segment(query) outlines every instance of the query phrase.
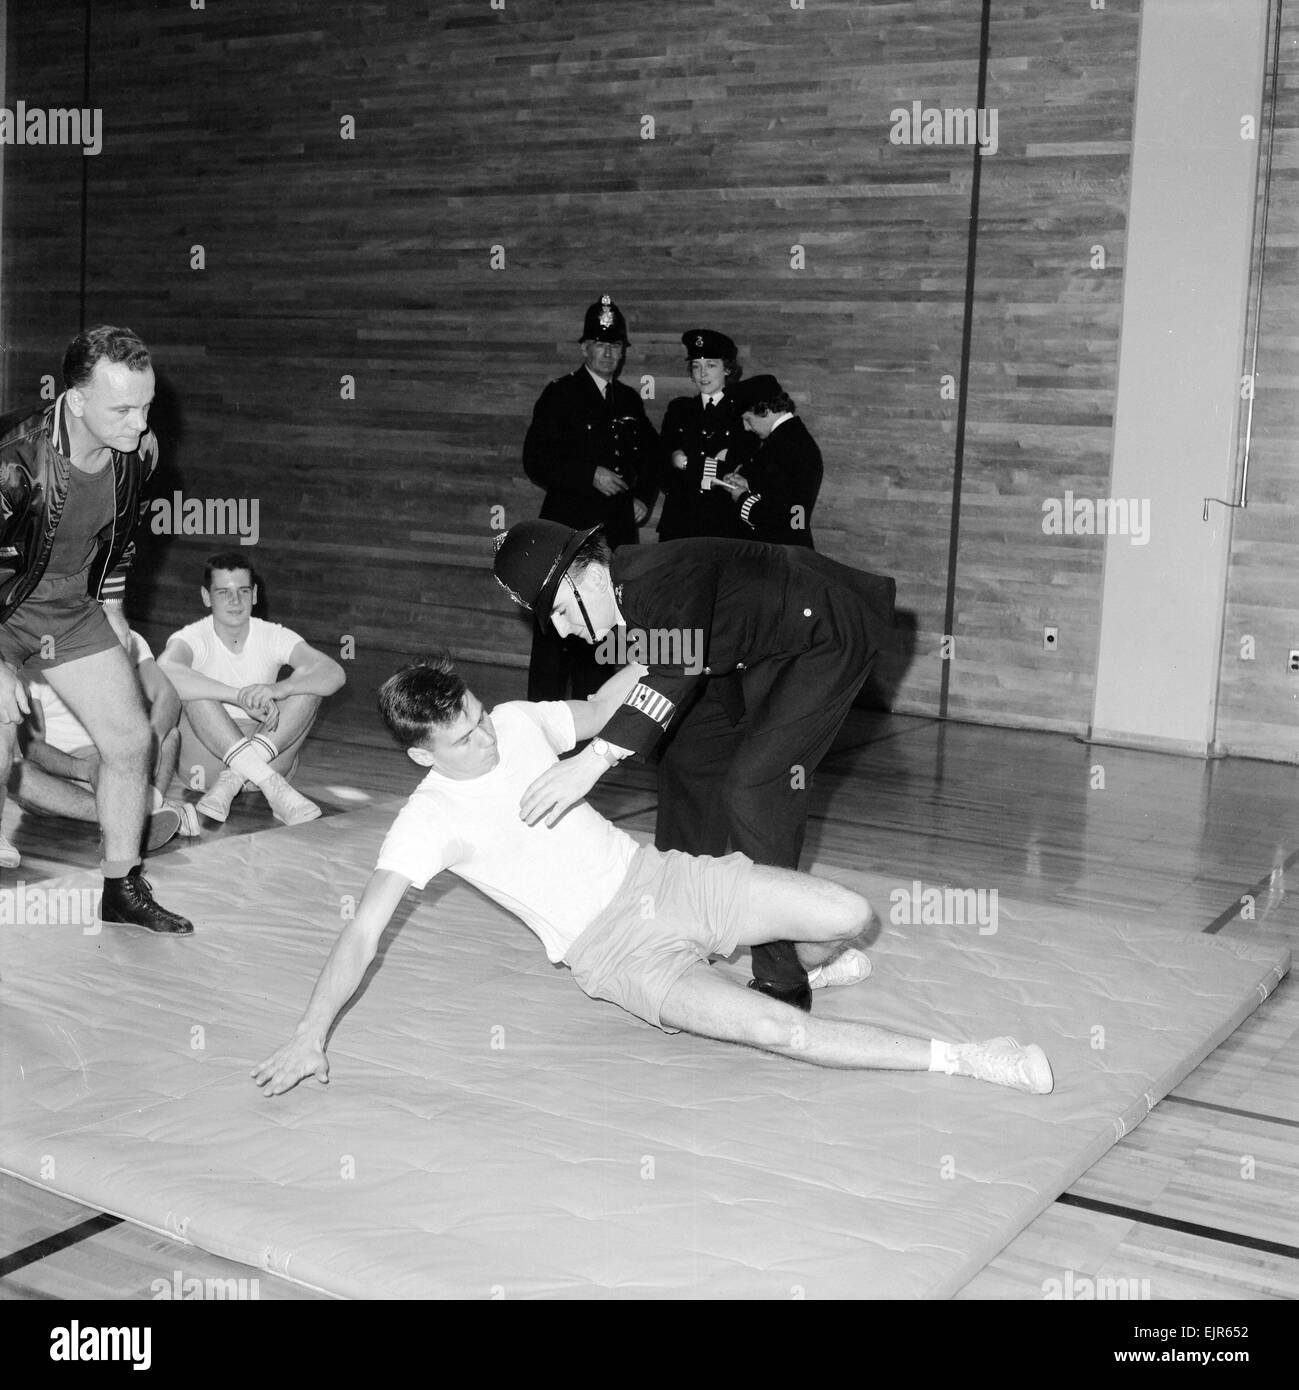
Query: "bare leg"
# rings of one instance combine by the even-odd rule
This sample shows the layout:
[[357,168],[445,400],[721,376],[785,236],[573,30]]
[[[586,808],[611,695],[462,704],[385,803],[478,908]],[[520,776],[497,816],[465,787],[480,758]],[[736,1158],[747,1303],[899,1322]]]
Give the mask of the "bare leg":
[[746,989],[702,963],[691,968],[670,990],[660,1011],[663,1023],[683,1031],[745,1045],[817,1065],[834,1068],[927,1071],[930,1063],[930,1040],[892,1032],[866,1024],[816,1018],[761,993]]
[[181,742],[181,736],[178,728],[173,727],[157,742],[153,762],[153,773],[152,784],[165,799],[177,771]]
[[[274,770],[283,773],[282,760],[288,765],[296,754],[296,748],[305,738],[315,720],[322,698],[314,695],[294,695],[278,701],[279,720],[269,735],[281,751],[272,764]],[[213,700],[195,700],[185,703],[184,711],[191,727],[201,742],[215,758],[220,759],[236,743],[247,736],[225,709],[222,702]]]
[[117,647],[45,670],[46,679],[89,733],[101,757],[96,801],[103,836],[105,868],[120,875],[139,862],[147,802],[150,731],[138,682],[122,647]]
[[281,751],[271,765],[277,771],[286,776],[297,756],[301,746],[315,721],[322,699],[318,695],[300,694],[287,697],[277,702],[279,717],[276,727],[269,735]]
[[[17,725],[6,723],[0,723],[0,817],[3,813],[5,797],[17,741]],[[4,836],[0,830],[0,867],[17,868],[21,861],[18,851]]]
[[100,820],[95,793],[77,783],[55,776],[28,760],[15,767],[11,779],[11,788],[14,799],[26,809],[41,814],[52,815],[93,823]]
[[182,706],[178,695],[170,681],[159,676],[153,688],[146,686],[145,695],[151,736],[150,763],[152,784],[164,797],[175,773],[179,754],[179,737],[178,724]]
[[0,814],[3,813],[6,792],[10,778],[10,772],[17,743],[17,724],[0,723]]
[[233,745],[241,741],[245,735],[233,718],[227,713],[222,702],[215,700],[193,700],[185,703],[184,712],[192,730],[209,753],[219,762]]
[[794,941],[801,965],[812,969],[834,958],[865,929],[871,918],[871,906],[864,897],[829,879],[765,865],[756,865],[753,872],[750,913],[740,938],[741,944],[752,946],[780,940]]

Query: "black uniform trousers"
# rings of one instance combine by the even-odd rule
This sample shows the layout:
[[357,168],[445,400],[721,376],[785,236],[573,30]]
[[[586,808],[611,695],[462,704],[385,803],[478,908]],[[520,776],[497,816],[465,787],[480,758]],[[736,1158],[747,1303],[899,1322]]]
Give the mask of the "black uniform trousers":
[[[656,847],[716,856],[738,849],[758,863],[797,869],[804,840],[813,774],[833,742],[874,662],[867,606],[853,591],[841,590],[830,596],[829,610],[819,615],[809,648],[795,654],[761,659],[743,671],[708,679],[698,700],[681,718],[660,761]],[[806,983],[806,975],[790,942],[778,942],[752,949],[754,975],[785,990]],[[742,700],[743,718],[734,722]]]

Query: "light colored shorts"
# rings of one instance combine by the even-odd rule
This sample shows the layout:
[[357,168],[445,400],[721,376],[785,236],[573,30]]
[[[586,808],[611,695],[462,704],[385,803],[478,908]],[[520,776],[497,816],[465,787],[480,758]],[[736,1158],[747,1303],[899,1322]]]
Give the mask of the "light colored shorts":
[[660,1022],[660,1007],[674,984],[696,963],[734,952],[749,912],[753,861],[740,852],[719,858],[660,851],[644,844],[637,850],[621,887],[608,905],[571,945],[565,960],[579,986],[591,997],[610,1001],[665,1032],[678,1032]]

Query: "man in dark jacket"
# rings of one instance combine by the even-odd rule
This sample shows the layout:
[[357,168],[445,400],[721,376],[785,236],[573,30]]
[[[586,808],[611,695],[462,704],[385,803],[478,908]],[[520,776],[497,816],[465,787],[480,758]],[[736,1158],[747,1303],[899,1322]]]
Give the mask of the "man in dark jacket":
[[[132,535],[147,506],[146,486],[157,464],[157,443],[146,422],[156,383],[147,347],[128,329],[103,326],[82,332],[63,356],[64,391],[50,407],[9,424],[0,435],[0,791],[7,779],[18,725],[30,709],[18,670],[25,665],[39,672],[89,733],[100,758],[96,795],[103,838],[102,920],[173,934],[191,934],[193,924],[156,904],[139,862],[146,814],[151,732],[135,673],[123,647],[130,635],[122,610],[126,573],[133,557]],[[18,857],[12,846],[0,842],[0,862],[16,868]]]
[[771,543],[814,548],[810,524],[823,476],[822,456],[815,441],[796,412],[796,406],[773,375],[762,375],[739,383],[732,394],[745,428],[762,441],[755,455],[741,468],[719,478],[716,484],[738,507],[739,536]]
[[[586,311],[580,344],[585,362],[572,373],[549,383],[537,401],[523,448],[523,465],[529,479],[546,490],[540,517],[582,529],[600,525],[613,547],[637,543],[639,526],[647,519],[657,494],[660,459],[659,439],[648,420],[639,393],[617,381],[628,344],[625,318],[607,293]],[[595,692],[603,677],[583,643],[562,643],[551,630],[534,632],[527,693],[530,700],[565,699],[570,679],[575,699]]]
[[[538,521],[514,526],[497,544],[495,576],[512,597],[560,634],[584,637],[607,665],[638,663],[642,677],[585,752],[558,765],[530,787],[520,810],[525,820],[552,823],[586,793],[604,771],[628,755],[649,755],[667,734],[669,745],[660,765],[656,847],[720,857],[729,845],[759,863],[797,869],[804,836],[812,774],[828,750],[879,650],[892,644],[894,580],[854,570],[802,548],[718,539],[690,539],[612,553],[596,531],[572,532]],[[753,949],[755,988],[810,1009],[808,979],[790,944],[782,942]],[[738,682],[720,679],[738,671]]]

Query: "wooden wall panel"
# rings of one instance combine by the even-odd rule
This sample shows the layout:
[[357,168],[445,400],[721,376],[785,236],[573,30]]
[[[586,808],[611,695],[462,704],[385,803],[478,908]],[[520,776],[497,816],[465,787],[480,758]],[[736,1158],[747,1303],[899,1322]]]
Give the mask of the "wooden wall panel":
[[[1104,537],[1044,535],[1042,503],[1065,493],[1094,498],[1108,494],[1137,44],[1137,6],[1061,7],[993,5],[986,104],[998,111],[998,153],[982,160],[969,403],[957,568],[956,658],[952,666],[950,714],[1074,730],[1089,717],[1099,629]],[[1044,650],[1043,628],[1059,628],[1058,649]],[[1104,269],[1093,269],[1095,245],[1104,248]]]
[[[969,147],[894,145],[888,137],[894,107],[974,105],[981,7],[970,0],[812,0],[800,11],[783,0],[537,0],[350,3],[309,9],[294,0],[186,6],[93,4],[92,100],[104,109],[105,151],[90,163],[86,317],[129,321],[153,346],[165,387],[158,422],[168,444],[168,493],[260,501],[259,554],[274,615],[330,649],[353,635],[366,689],[397,656],[445,640],[466,655],[524,665],[529,632],[489,579],[493,508],[509,522],[536,514],[541,499],[518,459],[533,401],[547,380],[573,366],[583,307],[608,289],[628,314],[633,344],[623,379],[652,378],[651,419],[687,388],[678,335],[699,322],[731,332],[749,372],[775,371],[796,398],[828,461],[815,527],[823,552],[894,576],[918,628],[917,652],[895,698],[899,709],[939,711],[957,407],[939,396],[940,377],[960,371],[973,158]],[[993,0],[988,101],[1000,109],[998,154],[984,157],[949,711],[970,719],[1083,730],[1089,717],[1100,549],[1041,536],[1042,497],[1099,488],[1107,475],[1138,0],[1110,0],[1105,9]],[[4,285],[11,296],[9,405],[28,394],[76,326],[76,304],[59,285],[81,271],[65,226],[44,237],[52,209],[71,206],[31,153],[9,160]],[[199,563],[224,538],[152,537],[131,605],[151,636],[193,616]],[[19,87],[80,89],[81,55],[57,36],[78,26],[83,0],[52,0],[17,16]],[[1103,275],[1088,270],[1085,250],[1099,239],[1111,255]],[[1061,626],[1062,652],[1043,657],[1041,624]],[[491,246],[505,247],[505,269],[490,269]],[[355,377],[356,399],[340,399],[342,376]]]
[[[4,391],[0,413],[37,399],[41,373],[57,373],[63,347],[79,326],[81,279],[81,195],[85,158],[76,148],[16,145],[4,146],[3,244],[0,248],[0,332],[3,362],[0,384]],[[3,52],[5,72],[5,107],[13,113],[19,100],[41,108],[83,105],[84,14],[73,14],[68,6],[9,8]]]
[[1289,5],[1283,11],[1271,193],[1268,221],[1247,506],[1234,512],[1218,708],[1217,745],[1224,752],[1299,763],[1299,673],[1288,671],[1288,653],[1299,650],[1299,403],[1299,14]]

